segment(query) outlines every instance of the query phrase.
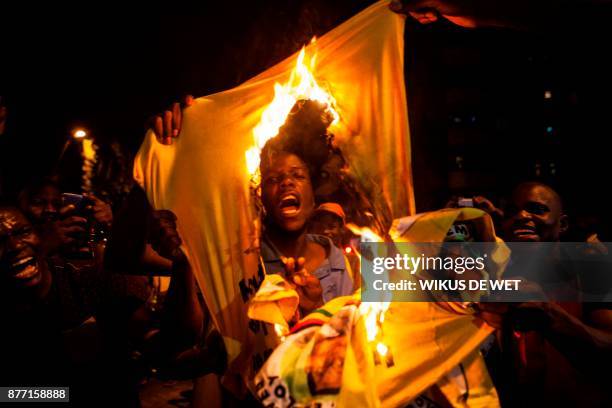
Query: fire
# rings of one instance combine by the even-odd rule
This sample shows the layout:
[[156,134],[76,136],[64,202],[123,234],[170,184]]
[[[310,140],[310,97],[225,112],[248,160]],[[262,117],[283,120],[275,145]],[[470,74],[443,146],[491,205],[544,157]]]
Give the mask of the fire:
[[282,325],[278,324],[274,324],[274,330],[276,334],[282,343],[285,339],[285,338],[288,334],[288,328]]
[[346,226],[352,233],[360,237],[362,241],[367,242],[384,242],[384,239],[378,235],[368,227],[360,227],[354,224],[350,223],[346,225]]
[[327,106],[333,118],[331,127],[339,122],[340,117],[336,109],[336,102],[332,95],[319,85],[314,76],[316,61],[316,54],[309,58],[306,53],[307,48],[303,47],[299,54],[294,68],[290,74],[289,80],[284,84],[275,83],[274,87],[275,95],[271,103],[263,110],[260,121],[253,129],[253,146],[246,151],[246,162],[248,171],[251,176],[258,180],[258,172],[261,150],[267,141],[278,134],[278,130],[282,126],[295,103],[302,99],[315,100]]
[[378,343],[376,347],[377,352],[383,357],[384,357],[387,355],[388,351],[388,347],[383,343]]
[[390,303],[388,302],[362,302],[360,305],[360,312],[365,317],[366,333],[367,331],[368,342],[373,342],[377,340],[379,336],[381,327],[384,321],[384,317]]
[[[389,351],[388,347],[383,341],[383,337],[382,326],[384,322],[385,314],[390,305],[390,301],[381,301],[379,302],[361,302],[359,309],[361,314],[364,318],[368,343],[370,343],[375,351],[380,357],[386,357]],[[356,235],[360,236],[363,242],[384,242],[384,239],[379,236],[369,228],[365,227],[361,227],[348,223],[347,228]],[[360,255],[358,251],[355,252]]]

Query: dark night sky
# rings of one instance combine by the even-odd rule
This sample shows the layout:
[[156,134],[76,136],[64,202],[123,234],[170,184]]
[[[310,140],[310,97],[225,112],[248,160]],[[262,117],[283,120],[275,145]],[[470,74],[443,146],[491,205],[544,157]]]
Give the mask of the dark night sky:
[[[141,142],[146,118],[188,93],[198,96],[233,87],[293,53],[314,35],[321,35],[372,2],[368,1],[295,0],[289,1],[217,2],[174,2],[147,15],[128,15],[107,4],[69,15],[60,13],[1,17],[0,94],[4,95],[9,108],[10,141],[1,141],[6,166],[7,150],[15,164],[11,168],[11,178],[17,179],[50,170],[70,129],[78,124],[90,128],[100,143],[117,138],[133,153]],[[444,198],[458,190],[452,185],[457,157],[465,161],[464,173],[476,174],[475,185],[493,174],[488,183],[482,181],[482,191],[495,193],[490,184],[530,175],[535,162],[557,165],[556,183],[584,208],[604,209],[607,199],[599,184],[610,176],[603,144],[609,137],[610,75],[612,64],[605,45],[611,31],[594,24],[588,30],[571,24],[560,34],[545,36],[496,30],[464,30],[442,23],[424,28],[409,20],[406,35],[407,83],[412,136],[417,203],[424,210],[441,205]],[[552,89],[556,98],[545,104],[542,96],[545,89]],[[482,142],[453,147],[454,142],[471,138]],[[547,135],[544,129],[553,124],[555,134]],[[465,118],[475,118],[468,127]],[[465,120],[458,126],[457,117]],[[581,198],[592,195],[588,202]]]
[[203,95],[235,86],[293,52],[314,35],[323,33],[368,4],[362,1],[338,1],[331,5],[323,1],[266,1],[233,3],[227,2],[172,3],[172,11],[180,10],[183,14],[163,16],[157,14],[148,17],[116,14],[104,17],[91,13],[52,18],[31,16],[10,21],[3,29],[3,70],[1,88],[5,94],[21,138],[25,133],[45,144],[53,140],[60,146],[67,129],[80,122],[92,128],[99,137],[117,137],[134,147],[139,142],[145,118],[185,94]]
[[267,1],[263,2],[242,2],[238,5],[228,2],[172,3],[172,10],[182,14],[142,16],[87,13],[53,18],[32,16],[10,19],[2,26],[4,47],[0,91],[9,107],[11,138],[10,148],[21,158],[19,165],[37,166],[31,172],[46,171],[52,167],[70,130],[76,125],[87,126],[99,141],[118,139],[133,152],[139,146],[147,118],[188,93],[198,96],[233,87],[289,55],[315,35],[320,35],[365,6],[368,2],[340,1],[330,5],[323,1]]

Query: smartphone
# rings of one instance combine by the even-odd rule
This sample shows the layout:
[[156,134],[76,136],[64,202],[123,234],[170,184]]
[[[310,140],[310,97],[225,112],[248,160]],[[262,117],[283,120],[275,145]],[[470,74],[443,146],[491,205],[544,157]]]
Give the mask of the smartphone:
[[89,245],[90,237],[90,233],[91,221],[89,217],[90,213],[87,207],[91,204],[91,200],[81,194],[69,193],[62,193],[62,198],[63,206],[72,205],[76,208],[70,215],[75,215],[87,219],[87,223],[83,227],[85,228],[85,232],[74,233],[70,235],[75,239],[74,248],[70,251],[69,256],[75,259],[90,259],[94,256]]
[[80,215],[84,214],[85,210],[87,206],[87,201],[85,197],[81,194],[69,193],[62,193],[62,198],[63,206],[72,205],[75,207],[75,213]]
[[471,198],[459,197],[457,203],[458,207],[474,207],[473,199]]

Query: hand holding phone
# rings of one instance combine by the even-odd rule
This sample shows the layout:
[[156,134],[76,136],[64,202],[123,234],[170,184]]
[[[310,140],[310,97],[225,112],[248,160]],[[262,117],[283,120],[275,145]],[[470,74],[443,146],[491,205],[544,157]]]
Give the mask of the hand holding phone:
[[64,247],[69,247],[71,252],[77,253],[86,252],[84,248],[88,248],[88,233],[91,225],[90,219],[91,212],[88,208],[90,201],[87,197],[79,194],[69,193],[62,193],[63,207],[60,212],[61,220],[57,222],[57,232]]
[[88,204],[86,197],[80,194],[70,193],[62,193],[62,197],[63,207],[72,206],[75,208],[71,213],[75,215],[84,216]]
[[459,197],[457,202],[457,206],[460,207],[474,207],[474,201],[472,198],[460,197]]

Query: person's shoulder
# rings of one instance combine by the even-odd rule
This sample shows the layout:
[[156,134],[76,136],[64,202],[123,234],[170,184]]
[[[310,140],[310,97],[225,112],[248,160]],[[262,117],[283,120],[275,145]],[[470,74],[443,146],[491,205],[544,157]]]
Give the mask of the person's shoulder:
[[326,236],[318,234],[311,233],[307,233],[309,234],[306,234],[306,238],[308,241],[316,243],[323,246],[327,248],[331,245],[331,240]]
[[326,257],[329,257],[333,252],[334,246],[332,241],[328,237],[323,235],[318,234],[306,233],[306,238],[309,243],[313,243],[321,247],[325,250]]

